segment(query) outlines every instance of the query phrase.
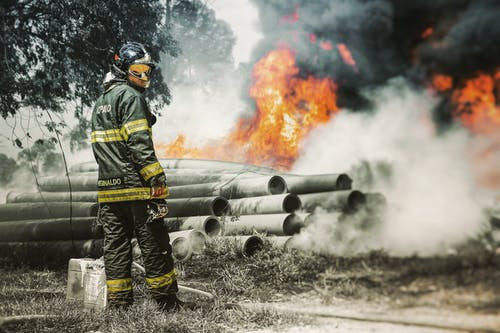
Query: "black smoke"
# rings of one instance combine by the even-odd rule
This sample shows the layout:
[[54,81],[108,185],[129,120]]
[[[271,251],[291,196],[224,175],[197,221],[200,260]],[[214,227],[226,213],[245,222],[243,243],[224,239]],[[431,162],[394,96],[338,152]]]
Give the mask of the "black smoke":
[[[360,89],[379,86],[396,76],[403,76],[418,86],[426,85],[432,75],[440,73],[452,76],[458,83],[481,72],[491,73],[495,69],[500,68],[500,1],[490,0],[332,0],[295,0],[291,1],[273,0],[253,0],[259,11],[264,38],[254,51],[253,57],[256,61],[280,44],[286,43],[296,51],[297,61],[303,76],[333,77],[339,85],[338,106],[358,110],[370,110],[370,102],[361,96]],[[356,69],[343,62],[336,47],[340,42],[347,46],[356,62]],[[449,121],[449,109],[445,100],[437,112],[445,113],[435,117],[444,122]],[[321,42],[330,43],[334,47],[329,51],[321,47]],[[423,36],[423,31],[432,27],[432,35]]]

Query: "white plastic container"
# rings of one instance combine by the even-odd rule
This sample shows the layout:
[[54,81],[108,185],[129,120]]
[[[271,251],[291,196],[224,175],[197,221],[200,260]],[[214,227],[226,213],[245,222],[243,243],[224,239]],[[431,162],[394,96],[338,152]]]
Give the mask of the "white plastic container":
[[103,260],[97,259],[82,258],[80,259],[70,259],[68,267],[68,277],[66,298],[69,300],[74,300],[82,302],[85,309],[92,309],[96,310],[105,309],[107,301],[106,294],[107,294],[106,279]]

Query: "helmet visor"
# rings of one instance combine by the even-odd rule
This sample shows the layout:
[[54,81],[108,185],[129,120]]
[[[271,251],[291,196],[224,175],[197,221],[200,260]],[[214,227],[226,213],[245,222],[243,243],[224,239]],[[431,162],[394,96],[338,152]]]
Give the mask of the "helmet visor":
[[138,78],[145,80],[147,80],[149,77],[152,70],[152,66],[145,64],[131,64],[129,68],[129,72]]

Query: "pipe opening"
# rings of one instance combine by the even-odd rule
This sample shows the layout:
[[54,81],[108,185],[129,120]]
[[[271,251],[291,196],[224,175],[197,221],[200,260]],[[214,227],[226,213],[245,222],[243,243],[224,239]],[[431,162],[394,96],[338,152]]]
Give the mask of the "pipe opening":
[[5,204],[6,203],[15,203],[16,201],[16,197],[18,193],[17,193],[14,191],[9,191],[6,196]]
[[201,232],[196,230],[191,230],[189,234],[189,241],[191,249],[193,253],[201,253],[205,248],[206,243],[206,239],[205,235]]
[[227,199],[226,199],[222,197],[218,197],[213,200],[212,204],[212,208],[214,215],[219,216],[227,215],[230,214],[230,205]]
[[335,185],[336,188],[340,190],[351,189],[352,183],[352,179],[346,174],[340,174],[337,179]]
[[214,218],[208,218],[204,223],[204,230],[207,235],[211,237],[213,237],[221,234],[221,225],[218,219]]
[[286,192],[286,182],[283,177],[275,175],[271,177],[268,183],[268,187],[269,193],[274,194],[282,194]]
[[251,256],[263,249],[263,243],[262,239],[256,236],[250,236],[245,242],[243,246],[243,254],[246,256]]
[[174,258],[178,261],[184,261],[190,258],[191,254],[191,248],[188,239],[187,239],[183,237],[179,237],[175,239],[171,242],[172,248],[172,254]]
[[283,203],[283,210],[288,213],[291,213],[301,208],[301,201],[299,197],[295,194],[289,194],[284,198]]
[[285,219],[283,225],[283,230],[284,234],[288,236],[293,235],[299,233],[304,224],[303,220],[297,215],[293,214],[289,214]]
[[347,201],[347,206],[348,210],[352,211],[356,211],[357,210],[366,203],[366,197],[362,192],[355,190],[349,194]]

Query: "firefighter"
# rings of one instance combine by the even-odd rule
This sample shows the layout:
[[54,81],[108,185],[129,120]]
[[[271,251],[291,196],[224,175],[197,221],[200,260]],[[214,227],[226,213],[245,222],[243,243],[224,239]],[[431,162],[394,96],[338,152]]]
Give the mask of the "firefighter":
[[178,309],[183,303],[175,297],[178,289],[171,248],[167,234],[162,227],[161,220],[168,210],[165,202],[168,192],[165,174],[156,156],[152,140],[152,127],[157,119],[150,111],[142,93],[149,87],[151,71],[154,67],[151,57],[142,44],[128,41],[115,53],[111,71],[106,76],[104,82],[104,92],[98,99],[93,110],[91,139],[94,156],[99,166],[98,182],[99,220],[104,230],[104,257],[108,302],[109,307],[127,307],[133,303],[133,293],[131,273],[132,256],[131,239],[135,233],[142,255],[146,272],[146,283],[151,295],[164,310]]

